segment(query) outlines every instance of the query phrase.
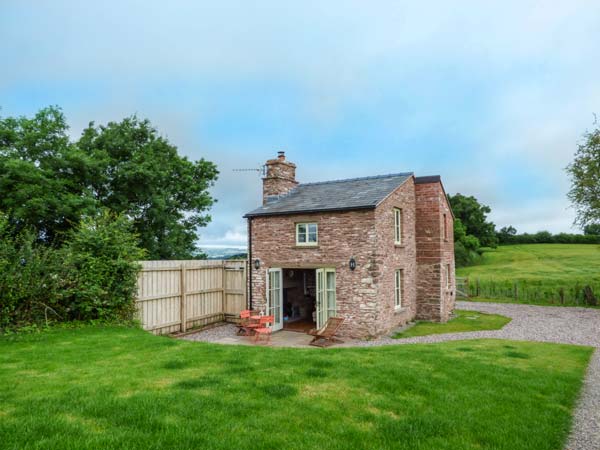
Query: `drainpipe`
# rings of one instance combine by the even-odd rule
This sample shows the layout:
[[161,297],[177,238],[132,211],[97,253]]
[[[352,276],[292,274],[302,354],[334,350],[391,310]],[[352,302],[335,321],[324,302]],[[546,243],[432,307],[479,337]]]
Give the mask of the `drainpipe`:
[[252,261],[252,219],[250,216],[248,219],[248,273],[248,298],[249,300],[248,309],[252,310],[253,301],[252,294],[252,273],[254,269]]

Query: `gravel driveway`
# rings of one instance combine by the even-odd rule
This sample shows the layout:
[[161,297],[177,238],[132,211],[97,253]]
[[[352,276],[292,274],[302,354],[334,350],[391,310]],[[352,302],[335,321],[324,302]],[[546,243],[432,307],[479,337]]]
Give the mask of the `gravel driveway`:
[[[442,334],[401,339],[393,339],[386,337],[369,341],[348,341],[340,346],[367,346],[400,345],[415,343],[432,343],[453,340],[492,338],[586,345],[600,348],[600,310],[574,307],[548,307],[528,305],[489,303],[457,302],[457,309],[471,310],[503,315],[512,318],[512,321],[500,330]],[[572,432],[565,450],[600,450],[600,350],[596,350],[591,360],[581,397],[575,412]],[[214,341],[233,334],[234,326],[226,325],[192,335],[186,339],[204,341]]]

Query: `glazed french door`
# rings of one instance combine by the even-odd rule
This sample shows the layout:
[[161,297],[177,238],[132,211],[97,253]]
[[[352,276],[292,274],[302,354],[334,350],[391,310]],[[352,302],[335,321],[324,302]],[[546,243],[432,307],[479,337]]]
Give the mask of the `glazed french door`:
[[283,328],[283,299],[282,272],[281,268],[273,268],[267,270],[267,315],[271,315],[274,316],[274,321],[272,330],[275,331],[279,330]]
[[337,311],[336,302],[336,276],[335,269],[325,268],[325,269],[316,269],[316,314],[317,328],[324,326],[328,318],[336,316]]

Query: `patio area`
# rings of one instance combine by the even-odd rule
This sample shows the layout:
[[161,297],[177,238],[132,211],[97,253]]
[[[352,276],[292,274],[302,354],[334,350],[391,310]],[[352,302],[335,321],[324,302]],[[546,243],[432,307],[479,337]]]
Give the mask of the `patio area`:
[[318,348],[308,345],[313,337],[305,333],[285,330],[274,332],[271,337],[271,342],[267,345],[262,339],[259,343],[255,343],[253,336],[239,336],[236,334],[237,328],[232,324],[225,324],[182,337],[182,339],[196,341],[200,341],[234,345],[254,345],[278,347],[293,347]]

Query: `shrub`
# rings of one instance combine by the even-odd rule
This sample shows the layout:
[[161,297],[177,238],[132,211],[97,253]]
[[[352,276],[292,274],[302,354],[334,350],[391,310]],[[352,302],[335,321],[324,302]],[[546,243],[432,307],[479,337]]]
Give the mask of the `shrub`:
[[9,326],[22,326],[32,323],[43,322],[49,315],[49,319],[62,319],[61,307],[57,303],[56,294],[59,282],[58,271],[60,260],[56,252],[51,249],[37,243],[35,233],[25,230],[17,233],[4,215],[0,214],[0,330]]
[[78,226],[68,234],[65,245],[59,249],[37,243],[35,233],[27,230],[16,232],[5,216],[0,215],[0,329],[19,328],[59,321],[83,320],[124,321],[132,320],[134,312],[138,266],[137,261],[144,258],[144,251],[137,247],[137,237],[131,232],[130,223],[125,217],[102,212],[98,216],[84,218]]
[[63,295],[68,308],[69,318],[79,320],[132,320],[135,305],[134,300],[136,293],[137,274],[140,267],[136,262],[144,258],[144,251],[137,246],[137,238],[131,231],[131,223],[123,216],[115,216],[105,210],[96,217],[84,218],[76,229],[71,232],[66,244],[60,252],[64,255],[65,283]]

